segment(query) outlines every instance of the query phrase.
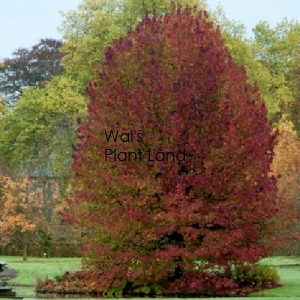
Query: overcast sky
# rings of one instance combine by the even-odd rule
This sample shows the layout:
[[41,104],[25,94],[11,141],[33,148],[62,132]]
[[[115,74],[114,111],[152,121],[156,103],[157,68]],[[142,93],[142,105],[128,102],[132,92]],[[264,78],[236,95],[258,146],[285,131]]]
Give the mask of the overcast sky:
[[[57,27],[61,24],[62,19],[59,10],[66,11],[76,9],[78,5],[83,0],[0,0],[0,35],[1,39],[0,58],[11,56],[12,51],[20,47],[24,47],[28,48],[37,43],[39,39],[48,37],[59,39],[61,37],[57,31]],[[261,20],[266,20],[273,26],[284,18],[300,20],[300,0],[206,0],[213,10],[219,2],[224,6],[228,19],[238,20],[247,26],[248,32],[251,35],[251,29]]]

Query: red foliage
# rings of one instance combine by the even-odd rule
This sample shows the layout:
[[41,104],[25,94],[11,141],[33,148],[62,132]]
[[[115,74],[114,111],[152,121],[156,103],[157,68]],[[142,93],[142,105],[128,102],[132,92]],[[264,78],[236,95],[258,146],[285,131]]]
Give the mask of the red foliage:
[[237,283],[233,279],[219,276],[212,276],[200,274],[196,272],[192,272],[194,273],[187,274],[183,276],[179,279],[171,283],[169,281],[164,287],[164,291],[169,294],[183,294],[181,293],[190,294],[195,294],[199,295],[203,294],[208,295],[216,295],[220,290],[223,294],[225,290],[233,290],[239,287]]
[[[205,283],[206,268],[242,264],[246,261],[252,263],[268,253],[260,241],[268,233],[265,229],[268,221],[276,211],[276,181],[269,174],[275,137],[271,133],[266,111],[257,86],[248,85],[245,71],[234,63],[221,38],[219,30],[209,20],[206,12],[197,12],[174,7],[170,15],[146,17],[125,38],[115,41],[105,52],[105,63],[99,71],[99,77],[89,82],[88,95],[90,99],[88,122],[79,126],[80,142],[74,154],[74,195],[69,201],[70,209],[65,212],[65,218],[86,228],[88,232],[87,253],[96,259],[95,267],[101,270],[101,280],[97,283],[106,288],[129,282],[148,283],[173,281],[184,290],[185,278],[194,273],[196,260],[204,262],[197,272],[202,279],[195,282],[195,289],[199,289],[199,282]],[[229,279],[216,280],[215,286],[227,288],[234,283]],[[170,154],[167,159],[158,151],[180,153],[174,160]],[[113,142],[112,132],[119,137]]]
[[[172,282],[165,282],[161,284],[165,291],[159,293],[160,296],[193,296],[197,295],[198,297],[209,296],[244,296],[250,293],[269,288],[274,288],[280,286],[279,284],[274,284],[266,286],[256,286],[251,284],[247,286],[240,286],[232,279],[220,276],[201,276],[196,272],[192,273],[186,274],[179,280]],[[91,270],[81,270],[83,271],[78,271],[73,274],[66,272],[63,277],[63,280],[59,282],[47,279],[43,281],[39,281],[37,285],[37,292],[40,294],[49,294],[49,297],[53,297],[53,294],[74,294],[78,295],[83,294],[97,296],[104,296],[119,297],[123,295],[126,296],[136,296],[155,295],[154,292],[147,293],[146,290],[142,291],[135,291],[131,284],[126,284],[122,290],[108,290],[101,288],[101,275],[98,273]]]

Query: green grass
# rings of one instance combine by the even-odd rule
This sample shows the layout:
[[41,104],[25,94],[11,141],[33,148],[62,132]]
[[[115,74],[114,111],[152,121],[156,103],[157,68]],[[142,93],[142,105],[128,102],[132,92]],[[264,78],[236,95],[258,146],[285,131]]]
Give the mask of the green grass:
[[[280,277],[280,282],[283,286],[278,288],[266,290],[259,292],[253,293],[249,296],[264,297],[279,297],[283,298],[290,297],[300,297],[300,257],[273,257],[264,259],[259,263],[263,264],[277,267],[277,270]],[[276,298],[277,300],[281,298]]]
[[275,257],[265,258],[260,261],[260,264],[275,266],[288,265],[295,265],[299,264],[300,266],[300,257],[290,256],[277,256]]
[[62,274],[67,271],[73,272],[82,268],[81,262],[81,258],[49,258],[29,257],[27,262],[22,262],[22,257],[18,256],[0,256],[0,261],[4,261],[8,263],[8,267],[17,270],[17,277],[13,279],[8,281],[9,285],[16,286],[36,286],[36,279],[44,279],[46,278],[53,279],[57,276]]

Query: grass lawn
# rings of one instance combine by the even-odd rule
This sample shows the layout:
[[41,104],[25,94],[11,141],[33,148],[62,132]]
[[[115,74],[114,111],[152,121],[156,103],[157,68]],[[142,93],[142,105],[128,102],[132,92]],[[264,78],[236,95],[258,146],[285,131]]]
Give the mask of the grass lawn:
[[292,297],[300,297],[300,257],[274,257],[272,258],[268,258],[264,259],[259,263],[263,264],[277,267],[277,270],[280,277],[280,283],[284,285],[278,288],[266,290],[259,292],[253,293],[249,296],[272,297],[281,297],[276,299],[277,300],[281,298]]
[[4,261],[8,263],[8,267],[17,270],[17,277],[9,281],[9,285],[20,286],[35,286],[37,278],[43,279],[47,278],[53,279],[57,276],[61,275],[67,271],[73,271],[80,270],[82,266],[81,263],[81,258],[51,258],[29,257],[27,262],[23,262],[21,256],[0,256],[0,261]]

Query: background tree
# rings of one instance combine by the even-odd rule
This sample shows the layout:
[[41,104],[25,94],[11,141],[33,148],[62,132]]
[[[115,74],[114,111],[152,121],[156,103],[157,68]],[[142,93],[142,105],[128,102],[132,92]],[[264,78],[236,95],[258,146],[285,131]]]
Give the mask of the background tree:
[[278,141],[274,149],[274,159],[272,165],[272,171],[274,175],[278,176],[277,182],[278,190],[278,200],[279,198],[281,208],[277,223],[277,233],[285,246],[284,249],[277,249],[282,253],[290,255],[296,255],[299,250],[299,242],[297,241],[299,237],[299,226],[298,222],[300,214],[300,166],[300,142],[297,136],[297,132],[293,130],[293,124],[284,116],[281,121],[278,128],[279,132]]
[[[208,276],[207,269],[223,267],[227,270],[231,264],[244,268],[245,262],[253,263],[268,253],[265,245],[259,241],[268,237],[267,223],[277,210],[275,178],[269,176],[274,138],[271,133],[266,110],[258,88],[248,83],[245,71],[234,63],[221,38],[220,32],[209,20],[207,13],[196,13],[188,9],[184,12],[173,7],[171,15],[145,17],[127,36],[113,42],[112,46],[106,48],[103,66],[94,70],[98,77],[89,83],[89,117],[87,122],[79,127],[80,143],[74,156],[73,196],[68,202],[69,209],[65,212],[66,219],[87,229],[89,233],[86,248],[91,257],[96,258],[95,267],[99,274],[97,288],[101,291],[115,286],[161,284],[166,292],[191,293],[203,293],[205,289],[212,291],[237,288],[235,279],[222,277],[217,271]],[[104,131],[118,133],[134,130],[142,134],[142,140],[108,142]],[[153,160],[148,159],[147,151],[187,151],[186,159],[173,161],[162,159],[162,152]],[[140,160],[123,159],[126,152],[140,150],[145,156]],[[121,153],[121,160],[105,158],[107,148],[112,148]]]
[[35,174],[35,176],[53,176],[63,178],[69,177],[70,173],[72,146],[76,141],[77,118],[84,118],[86,113],[86,99],[78,95],[78,85],[74,82],[63,76],[56,76],[49,82],[45,84],[45,88],[32,87],[25,90],[13,109],[3,116],[3,128],[0,134],[2,142],[0,147],[8,165],[17,170],[27,174]]
[[49,38],[45,39],[41,39],[38,43],[29,49],[25,48],[19,48],[12,53],[13,58],[4,58],[0,71],[0,91],[6,98],[10,105],[11,104],[17,101],[18,97],[22,94],[22,90],[27,87],[39,85],[41,87],[53,76],[61,74],[63,70],[62,64],[60,66],[60,61],[63,55],[60,51],[60,47],[64,44],[61,41]]
[[293,89],[295,92],[295,96],[292,101],[289,102],[288,105],[283,106],[283,108],[288,115],[287,116],[289,120],[293,123],[293,127],[296,131],[299,138],[300,136],[300,79],[300,48],[296,50],[298,51],[294,51],[293,58],[294,58],[294,62],[292,70],[290,72],[289,77],[291,78],[291,82]]
[[[16,179],[12,179],[12,177],[6,176],[0,176],[1,192],[1,241],[2,245],[6,245],[10,244],[13,245],[13,240],[18,240],[18,243],[22,245],[23,253],[23,260],[27,261],[27,248],[28,244],[31,240],[32,234],[34,231],[38,222],[44,222],[39,214],[40,204],[38,200],[34,196],[32,192],[28,192],[28,186],[29,180],[25,177]],[[34,200],[34,204],[29,203]]]
[[[255,35],[255,39],[246,38],[246,29],[244,25],[235,21],[228,20],[223,8],[220,4],[213,13],[213,18],[221,27],[222,35],[231,54],[235,62],[240,66],[244,66],[247,72],[249,82],[253,84],[257,81],[268,110],[268,118],[273,121],[273,126],[277,126],[285,107],[293,100],[294,94],[291,83],[291,79],[288,75],[289,70],[293,64],[292,53],[295,49],[296,41],[295,26],[294,22],[283,21],[273,28],[266,22],[259,23],[253,30]],[[272,57],[276,57],[277,63],[273,63]],[[272,45],[266,41],[272,38]],[[282,27],[285,28],[284,32]]]
[[255,48],[254,46],[256,60],[258,61],[268,68],[271,75],[271,80],[269,86],[270,92],[278,95],[275,98],[277,114],[277,121],[279,121],[282,114],[287,112],[290,120],[291,120],[298,126],[297,105],[296,97],[299,93],[299,89],[294,83],[295,74],[294,72],[299,51],[300,29],[300,23],[294,20],[290,21],[285,19],[272,28],[266,21],[259,22],[253,30],[255,42]]
[[293,55],[299,48],[300,26],[299,22],[294,20],[290,21],[284,18],[281,22],[277,23],[273,29],[266,21],[262,21],[257,24],[253,30],[256,43],[260,46],[257,52],[257,59],[267,66],[272,72],[272,74],[283,74],[288,80],[289,72],[292,68],[293,64]]

